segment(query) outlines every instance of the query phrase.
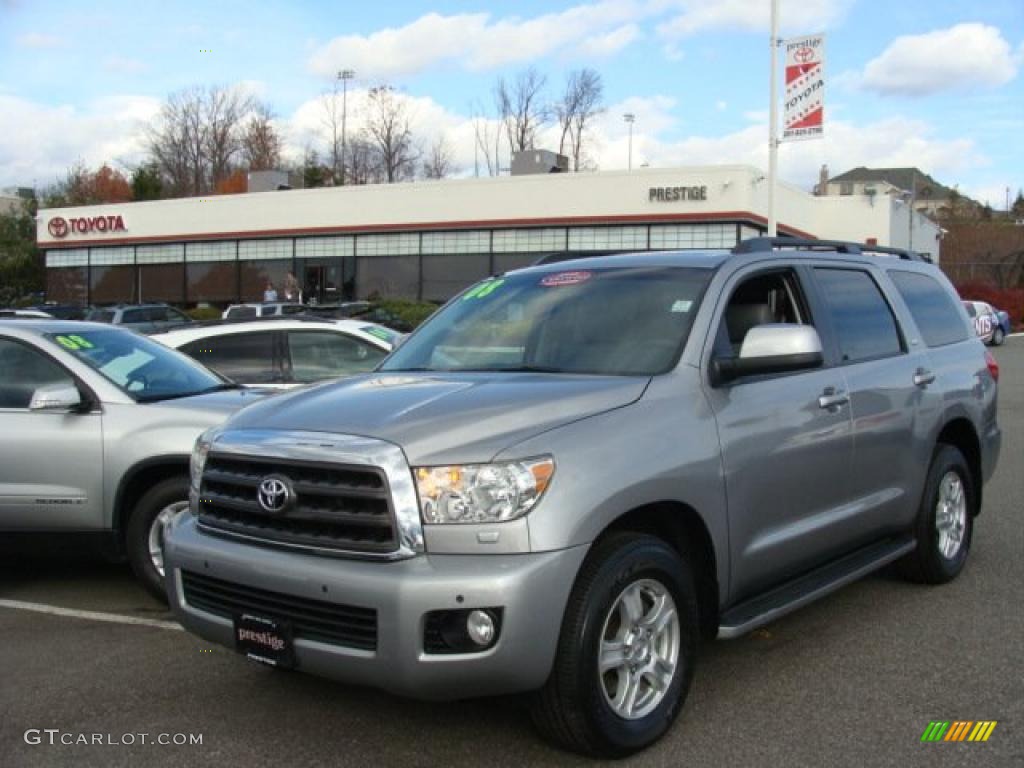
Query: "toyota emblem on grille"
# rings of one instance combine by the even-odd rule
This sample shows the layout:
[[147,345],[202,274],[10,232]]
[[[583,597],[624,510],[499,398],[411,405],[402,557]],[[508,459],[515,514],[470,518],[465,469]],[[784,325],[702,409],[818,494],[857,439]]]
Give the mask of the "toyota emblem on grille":
[[294,499],[294,491],[288,479],[278,475],[271,475],[262,479],[258,487],[257,498],[260,507],[267,512],[273,514],[281,514],[290,506]]

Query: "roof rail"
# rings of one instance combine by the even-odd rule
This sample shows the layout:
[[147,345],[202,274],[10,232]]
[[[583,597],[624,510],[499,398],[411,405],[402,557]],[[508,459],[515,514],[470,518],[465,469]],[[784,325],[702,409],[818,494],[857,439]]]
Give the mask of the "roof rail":
[[782,237],[759,237],[741,241],[732,251],[733,254],[744,254],[784,248],[833,251],[837,253],[852,255],[869,255],[873,253],[895,256],[903,260],[926,261],[924,257],[914,251],[883,246],[863,244],[847,241],[810,239]]

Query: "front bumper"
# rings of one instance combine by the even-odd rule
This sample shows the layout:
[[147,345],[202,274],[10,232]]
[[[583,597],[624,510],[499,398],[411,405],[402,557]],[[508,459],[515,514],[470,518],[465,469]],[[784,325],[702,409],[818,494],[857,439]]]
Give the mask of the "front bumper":
[[[395,562],[373,562],[313,556],[240,543],[198,532],[192,515],[180,515],[169,528],[164,546],[169,598],[173,611],[186,629],[210,641],[234,648],[232,620],[188,606],[182,588],[182,570],[250,587],[308,599],[377,609],[377,647],[371,652],[296,637],[294,650],[297,669],[348,683],[371,686],[415,698],[450,699],[528,691],[542,686],[551,671],[567,598],[588,547],[584,546],[551,552],[516,555],[423,555]],[[494,646],[480,653],[428,654],[423,651],[425,616],[429,611],[466,609],[477,607],[502,607],[503,613],[500,636]]]

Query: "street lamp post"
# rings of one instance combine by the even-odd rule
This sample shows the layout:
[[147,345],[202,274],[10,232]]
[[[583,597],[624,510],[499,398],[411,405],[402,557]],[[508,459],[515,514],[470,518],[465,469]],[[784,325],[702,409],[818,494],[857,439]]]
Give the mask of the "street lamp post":
[[629,134],[628,145],[628,168],[631,172],[632,166],[632,145],[633,125],[635,121],[635,114],[631,113],[627,113],[622,116],[624,120],[628,125]]
[[341,176],[340,183],[343,187],[345,183],[346,171],[345,165],[346,151],[346,131],[347,109],[347,82],[355,77],[355,72],[349,69],[339,70],[337,77],[342,81],[343,92],[342,131],[341,164]]

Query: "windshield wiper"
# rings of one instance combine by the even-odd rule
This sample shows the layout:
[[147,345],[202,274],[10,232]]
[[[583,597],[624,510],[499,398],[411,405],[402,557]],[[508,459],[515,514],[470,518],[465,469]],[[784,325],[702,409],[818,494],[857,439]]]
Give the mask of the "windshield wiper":
[[232,382],[224,382],[205,389],[193,391],[166,393],[143,394],[136,397],[136,401],[142,403],[148,403],[185,398],[207,394],[219,391],[242,389],[242,385]]

